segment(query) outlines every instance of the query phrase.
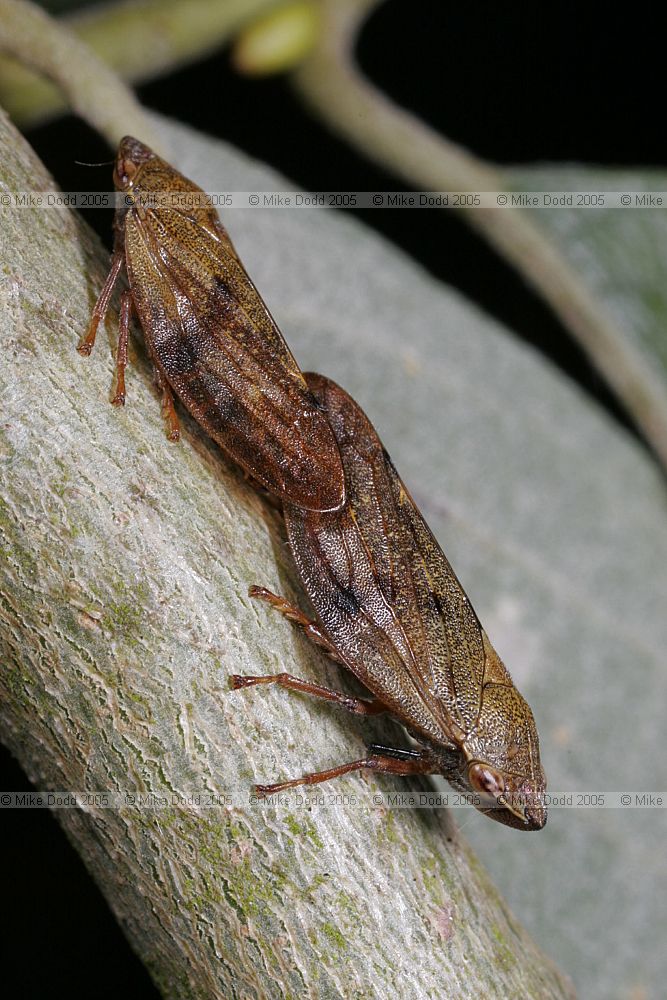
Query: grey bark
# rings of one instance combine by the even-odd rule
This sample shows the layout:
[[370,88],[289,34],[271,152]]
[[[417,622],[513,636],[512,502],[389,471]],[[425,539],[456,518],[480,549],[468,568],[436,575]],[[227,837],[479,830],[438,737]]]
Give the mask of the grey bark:
[[[571,988],[509,912],[445,811],[373,808],[372,794],[400,789],[398,781],[355,775],[320,790],[358,800],[311,806],[250,803],[251,785],[362,756],[365,738],[401,739],[390,726],[362,724],[325,705],[278,690],[229,691],[228,674],[286,670],[339,688],[348,683],[333,666],[277,615],[249,601],[247,587],[256,582],[300,600],[278,513],[257,496],[193,424],[183,418],[181,443],[167,443],[144,355],[130,369],[128,406],[118,412],[107,404],[113,364],[108,336],[102,330],[93,357],[84,361],[74,350],[106,271],[106,254],[78,215],[65,209],[4,208],[0,240],[2,328],[0,453],[2,457],[0,627],[2,646],[0,725],[3,738],[38,789],[120,795],[126,804],[59,810],[55,813],[165,997],[459,998],[572,996]],[[1,185],[4,191],[54,187],[31,151],[5,120],[0,120]],[[227,797],[219,808],[202,808],[183,800],[195,794]],[[139,797],[154,795],[165,805],[139,809]]]

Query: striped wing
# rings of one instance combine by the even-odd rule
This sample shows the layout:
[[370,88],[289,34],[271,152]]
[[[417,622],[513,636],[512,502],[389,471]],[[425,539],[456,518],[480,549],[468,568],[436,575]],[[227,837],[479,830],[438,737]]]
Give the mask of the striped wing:
[[349,502],[342,511],[331,514],[311,514],[286,504],[285,511],[289,541],[306,590],[327,635],[353,673],[411,729],[438,742],[459,745],[474,725],[480,710],[485,660],[481,626],[454,572],[404,486],[370,422],[358,406],[343,390],[322,376],[306,375],[307,382],[316,397],[324,405],[342,456]]
[[153,361],[198,422],[256,480],[279,497],[310,510],[336,510],[344,500],[344,481],[340,458],[331,430],[273,319],[248,276],[222,228],[205,227],[172,208],[130,208],[124,221],[126,265],[132,295]]

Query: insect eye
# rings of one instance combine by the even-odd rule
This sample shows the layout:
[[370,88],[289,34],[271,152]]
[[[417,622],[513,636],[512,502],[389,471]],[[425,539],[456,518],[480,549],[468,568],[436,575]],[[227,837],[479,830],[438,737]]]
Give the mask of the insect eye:
[[499,772],[488,766],[477,763],[475,763],[470,766],[468,773],[470,783],[474,790],[484,795],[492,797],[496,799],[505,791],[505,782],[503,776]]
[[122,187],[127,187],[132,181],[137,171],[137,166],[132,160],[126,159],[121,159],[117,161],[115,173],[119,182]]

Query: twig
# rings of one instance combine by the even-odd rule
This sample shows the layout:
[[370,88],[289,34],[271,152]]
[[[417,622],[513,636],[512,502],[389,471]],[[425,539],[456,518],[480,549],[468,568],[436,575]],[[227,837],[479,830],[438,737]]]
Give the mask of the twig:
[[[316,47],[291,77],[296,90],[324,121],[360,150],[411,185],[434,191],[503,191],[508,185],[502,173],[447,139],[392,102],[359,73],[352,56],[360,26],[378,0],[321,0],[323,24]],[[568,328],[612,386],[667,470],[667,392],[645,359],[636,351],[559,251],[522,210],[509,207],[483,209],[461,208],[469,222],[502,254],[544,298],[564,325]]]
[[[154,77],[196,58],[201,57],[221,46],[244,24],[255,15],[275,6],[279,0],[121,0],[117,3],[101,4],[71,14],[55,22],[59,30],[70,32],[88,46],[106,66],[115,70],[119,77],[135,84]],[[64,98],[62,92],[22,64],[9,57],[0,57],[0,102],[21,127],[37,124],[66,110],[71,97]],[[30,63],[29,47],[22,42],[16,56],[24,63]],[[117,109],[117,115],[125,113],[121,104]],[[6,34],[0,25],[0,39]],[[108,98],[110,103],[114,92],[111,88]]]

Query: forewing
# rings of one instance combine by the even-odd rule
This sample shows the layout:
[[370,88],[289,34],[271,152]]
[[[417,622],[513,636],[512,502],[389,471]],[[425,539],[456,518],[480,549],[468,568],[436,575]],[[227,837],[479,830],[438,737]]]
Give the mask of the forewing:
[[126,263],[132,295],[152,357],[187,408],[210,435],[258,481],[277,496],[312,510],[337,509],[344,499],[344,483],[340,457],[331,431],[273,320],[222,230],[204,227],[176,210],[161,208],[128,211],[125,220]]
[[285,512],[289,539],[303,582],[325,630],[348,666],[370,690],[413,728],[438,741],[459,743],[479,711],[484,661],[481,627],[455,575],[400,479],[370,422],[355,402],[339,387],[321,376],[307,375],[308,385],[326,409],[344,464],[348,501],[346,509],[333,515],[312,515],[286,505]]
[[426,683],[457,721],[463,731],[468,734],[476,723],[481,708],[486,658],[481,625],[456,575],[394,468],[391,464],[389,470],[398,518],[405,536],[409,567],[408,577],[417,614],[406,619],[406,628],[410,634],[412,620],[420,622],[423,647],[428,668]]
[[289,504],[284,506],[289,541],[299,573],[326,635],[350,670],[396,715],[438,742],[452,739],[450,728],[428,709],[429,696],[422,688],[415,672],[412,654],[406,634],[378,586],[369,556],[349,508],[331,515],[310,514]]

